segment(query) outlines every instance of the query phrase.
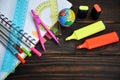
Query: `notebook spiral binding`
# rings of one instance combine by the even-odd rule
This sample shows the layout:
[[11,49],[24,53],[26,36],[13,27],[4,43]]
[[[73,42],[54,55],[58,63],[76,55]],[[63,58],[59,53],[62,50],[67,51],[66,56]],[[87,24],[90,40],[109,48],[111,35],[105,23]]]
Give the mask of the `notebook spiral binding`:
[[0,22],[7,27],[4,27],[6,30],[14,35],[19,39],[30,48],[32,44],[33,45],[35,46],[35,44],[36,43],[32,42],[36,40],[31,37],[32,36],[27,35],[29,34],[25,32],[21,29],[20,28],[19,26],[15,27],[13,26],[17,26],[13,23],[12,22],[11,20],[10,20],[2,14],[0,12]]

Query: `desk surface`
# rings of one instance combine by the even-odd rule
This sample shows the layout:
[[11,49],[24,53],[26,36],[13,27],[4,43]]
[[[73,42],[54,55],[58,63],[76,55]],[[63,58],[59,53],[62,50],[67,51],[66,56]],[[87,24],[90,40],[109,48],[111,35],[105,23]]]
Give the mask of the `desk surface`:
[[[39,58],[35,55],[34,55],[30,58],[26,58],[27,63],[23,65],[21,64],[17,67],[14,73],[10,74],[6,80],[120,80],[120,43],[117,43],[98,48],[93,50],[89,51],[85,49],[79,50],[75,50],[75,46],[83,42],[85,39],[78,41],[73,40],[65,42],[64,39],[72,33],[73,31],[74,30],[87,25],[91,23],[96,22],[88,17],[87,18],[82,20],[78,19],[76,19],[76,20],[72,27],[69,29],[62,28],[62,34],[63,35],[59,36],[61,45],[58,45],[52,40],[47,41],[45,44],[47,51],[45,52],[43,52],[43,56]],[[106,26],[106,30],[94,35],[89,37],[89,38],[95,36],[109,32],[113,31],[117,31],[120,32],[120,0],[114,0],[116,1],[110,0],[106,0],[108,1],[102,0],[69,0],[73,5],[72,9],[74,10],[77,15],[77,12],[79,5],[88,5],[90,9],[89,12],[90,12],[94,3],[98,3],[102,8],[103,11],[102,12],[99,19],[97,20],[103,20]],[[36,48],[40,50],[40,45],[37,45]]]

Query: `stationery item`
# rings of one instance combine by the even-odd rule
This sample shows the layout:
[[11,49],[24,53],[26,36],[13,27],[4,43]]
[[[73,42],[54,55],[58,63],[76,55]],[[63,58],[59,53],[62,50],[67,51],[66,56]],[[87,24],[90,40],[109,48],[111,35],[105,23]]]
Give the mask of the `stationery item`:
[[[11,53],[8,49],[3,46],[2,47],[2,43],[0,44],[1,48],[0,46],[0,51],[1,53],[0,54],[2,57],[0,61],[0,80],[4,80],[16,67],[20,62],[16,57],[12,54]],[[13,16],[16,6],[15,6],[17,3],[17,1],[19,2],[18,6],[19,5],[22,3],[20,2],[25,0],[18,1],[18,0],[0,0],[0,11],[1,12],[2,12],[2,14],[6,15],[8,17],[5,19],[10,18],[8,19],[13,20]],[[24,53],[22,54],[18,54],[23,58],[27,57],[26,56]],[[23,9],[18,12],[23,12],[21,11],[25,9],[21,8],[25,6],[23,3],[21,7],[16,7],[18,8],[20,8]],[[2,21],[4,20],[0,19],[0,23],[2,23]],[[21,13],[20,15],[24,14],[25,13]],[[1,13],[0,12],[0,18],[1,17]],[[19,21],[17,22],[20,22],[20,19]],[[21,20],[21,21],[25,21],[23,20]],[[0,27],[2,26],[1,24]],[[8,44],[7,46],[9,46]]]
[[[11,51],[11,54],[15,55],[20,62],[21,60],[22,65],[23,63],[24,65],[25,61],[19,54],[17,50],[15,50],[10,42],[5,41],[5,38],[1,35],[0,36],[0,40],[6,47],[7,48]],[[2,39],[3,37],[4,39]],[[7,46],[8,45],[10,46]]]
[[[40,16],[41,16],[43,11],[48,8],[50,8],[51,12],[51,13],[50,17],[52,22],[51,23],[53,24],[50,30],[56,35],[61,35],[61,31],[59,30],[61,30],[59,25],[55,25],[60,23],[57,23],[58,17],[58,8],[57,3],[58,5],[58,0],[48,0],[46,1],[45,1],[38,6],[36,7],[35,12],[37,14]],[[45,37],[47,35],[46,33]],[[42,29],[42,28],[41,27],[41,29]]]
[[74,31],[73,34],[65,39],[67,41],[73,39],[79,40],[94,34],[99,32],[105,30],[105,26],[103,22],[102,21],[98,21],[94,23],[87,26]]
[[[16,56],[18,60],[20,60],[23,65],[26,61],[17,53],[15,53],[13,48],[11,47],[13,46],[9,46],[9,47],[6,45],[5,44],[1,39],[0,42],[4,44],[11,52],[12,54]],[[10,45],[10,44],[9,43],[9,45]]]
[[[19,40],[23,39],[22,40],[22,42],[27,43],[25,44],[32,48],[33,46],[33,50],[35,45],[33,45],[34,43],[33,44],[34,40],[35,39],[32,39],[29,35],[28,36],[26,32],[25,34],[22,30],[20,31],[18,31],[17,28],[13,27],[16,26],[12,24],[11,21],[10,21],[5,17],[3,16],[5,15],[0,14],[0,28],[4,27],[5,29],[6,30],[10,32],[12,33],[10,34],[12,34]],[[5,78],[7,75],[13,71],[18,63],[20,63],[18,59],[17,61],[17,58],[15,56],[11,56],[14,58],[12,60],[11,57],[9,55],[7,56],[6,57],[3,55],[5,54],[1,55],[4,56],[3,58],[1,59],[3,59],[1,64],[0,67],[1,68],[0,71],[0,76],[1,74],[0,79],[1,79]],[[21,57],[24,58],[27,56],[25,54],[21,54]],[[9,56],[11,61],[9,62],[14,61],[12,63],[8,63],[9,61],[8,62],[9,58]],[[19,37],[13,34],[17,34],[22,36],[23,37]],[[27,50],[31,50],[30,49],[26,47]],[[9,68],[8,65],[11,65]],[[9,51],[8,52],[11,54]]]
[[106,34],[105,34],[95,37],[85,40],[85,42],[84,43],[77,46],[76,49],[80,49],[85,48],[89,50],[93,49],[94,48],[100,47],[106,45],[114,43],[119,41],[119,37],[116,32],[111,32]]
[[[59,11],[60,11],[65,8],[71,8],[72,6],[72,5],[69,1],[65,0],[48,0],[44,1],[44,2],[39,4],[35,9],[35,13],[39,15],[41,18],[42,19],[44,20],[41,20],[46,22],[43,22],[47,25],[49,26],[47,27],[52,27],[54,24],[55,26],[55,24],[58,20],[58,15]],[[47,17],[44,17],[45,16]]]
[[79,6],[77,14],[78,19],[81,19],[86,18],[86,17],[88,13],[89,7],[87,6]]
[[38,15],[36,14],[35,13],[32,9],[31,11],[33,15],[33,18],[35,23],[38,34],[39,39],[42,47],[44,51],[45,49],[45,47],[43,42],[42,41],[42,37],[39,29],[39,25],[43,25],[42,26],[53,39],[58,43],[60,42],[58,40],[55,36],[48,28],[42,21]]
[[[16,3],[16,5],[13,18],[12,22],[17,26],[13,26],[15,27],[19,26],[19,30],[23,29],[26,17],[27,11],[29,0],[23,0],[25,1],[21,0],[17,0]],[[30,51],[28,51],[23,47],[21,47],[26,54],[30,57],[31,55]],[[15,35],[20,37],[20,35],[16,35],[18,34]],[[16,43],[21,43],[19,41]]]
[[52,23],[56,23],[58,18],[58,8],[57,4],[58,0],[47,0],[45,1],[38,6],[36,7],[35,12],[36,14],[41,15],[44,9],[45,11],[46,8],[50,8],[51,12],[52,12],[50,18],[51,16],[52,22]]
[[[64,8],[71,8],[72,5],[69,1],[65,0],[48,0],[44,1],[44,2],[39,4],[35,9],[35,13],[39,15],[41,18],[42,19],[44,19],[41,21],[46,21],[44,23],[46,24],[55,35],[61,35],[62,33],[61,32],[61,28],[58,22],[57,23],[58,17],[58,15],[59,11],[60,11]],[[43,31],[44,31],[42,28],[40,29]],[[46,33],[45,36],[47,35]]]
[[[2,31],[0,30],[0,35],[2,35],[6,41],[6,42],[10,43],[15,49],[18,50],[19,53],[22,53],[23,52],[19,45],[15,43],[11,39],[8,39],[8,36],[6,36],[6,34],[3,33],[3,30]],[[4,36],[3,35],[4,35]]]
[[[17,27],[14,27],[14,25],[13,24],[11,24],[11,21],[7,20],[5,17],[3,17],[4,15],[1,15],[0,18],[2,20],[2,23],[1,24],[4,29],[11,33],[11,34],[14,35],[17,39],[19,39],[23,44],[25,44],[31,51],[33,51],[36,55],[41,56],[41,52],[40,52],[33,47],[35,46],[35,43],[33,42],[35,39],[32,39],[32,37],[28,35],[28,33],[23,32],[23,30],[19,30]],[[4,25],[7,25],[7,26],[4,26]],[[17,35],[19,35],[18,37]],[[15,34],[15,33],[17,33]],[[16,35],[16,34],[18,34]]]
[[[31,5],[31,9],[34,9],[36,14],[38,14],[38,17],[39,15],[41,19],[48,27],[50,29],[55,25],[58,19],[58,15],[59,11],[60,11],[65,8],[71,8],[72,6],[72,4],[67,0],[36,0],[36,2],[35,1],[34,4],[35,2],[36,4],[36,7],[34,7]],[[27,22],[27,26],[32,26],[30,25],[34,26],[34,30],[33,28],[31,32],[36,33],[37,35],[37,31],[33,31],[35,30],[35,28],[33,20],[31,20],[31,15],[27,15],[29,16],[31,21],[32,21],[31,23],[27,21],[26,24]],[[40,26],[39,25],[42,35],[42,36],[46,36],[46,30],[45,30]],[[38,36],[36,40],[38,41]],[[56,25],[55,28],[57,28]],[[33,3],[33,2],[32,1],[32,5]],[[31,4],[31,0],[30,2]]]
[[[6,0],[8,1],[4,0],[0,0],[0,12],[1,12],[5,15],[6,15],[8,19],[13,20],[13,24],[12,22],[11,25],[15,24],[20,27],[19,28],[15,26],[17,30],[18,29],[20,33],[29,33],[29,35],[25,34],[23,34],[27,37],[23,39],[25,40],[20,42],[19,43],[23,46],[28,50],[26,51],[30,51],[32,49],[34,50],[35,49],[30,47],[33,47],[34,47],[38,41],[38,37],[36,35],[36,28],[35,28],[33,20],[30,13],[31,11],[31,9],[36,9],[38,6],[47,1],[50,1],[48,0]],[[9,74],[10,73],[13,71],[18,64],[20,62],[9,52],[10,51],[6,52],[10,54],[5,54],[6,49],[5,48],[1,43],[0,46],[0,53],[1,51],[0,56],[1,54],[0,59],[0,79],[5,79]],[[41,11],[41,15],[39,15],[44,23],[48,26],[49,26],[49,28],[53,26],[52,20],[50,16],[51,16],[52,11],[50,7],[50,6],[48,7],[46,9],[46,7]],[[72,4],[69,1],[65,0],[57,0],[57,3],[55,7],[59,8],[58,9],[58,13],[61,9],[68,7],[66,8],[71,8]],[[46,32],[42,30],[41,32],[42,34],[42,38],[46,33]],[[29,42],[26,38],[30,39],[35,45],[33,45],[30,41]],[[25,58],[26,56],[26,54],[20,54],[21,56]],[[20,9],[18,10],[16,10],[16,9],[17,6],[17,9]],[[1,24],[1,19],[0,18],[0,22]],[[19,30],[22,29],[23,29],[23,31]],[[31,39],[34,38],[34,40]],[[39,8],[38,11],[39,13]],[[21,26],[18,25],[20,24]],[[32,46],[29,45],[31,44]],[[26,46],[27,44],[27,48]],[[32,48],[30,49],[28,48]],[[24,11],[21,11],[22,10]],[[21,18],[18,18],[19,17]],[[14,20],[15,19],[17,20]],[[1,25],[0,26],[1,28]]]
[[20,29],[23,29],[26,17],[28,7],[29,1],[30,0],[23,0],[25,1],[21,0],[17,0],[15,9],[12,22],[16,24],[15,25],[20,27]]
[[94,4],[93,8],[92,9],[91,14],[90,14],[93,19],[98,19],[100,15],[100,14],[102,11],[101,7],[97,4]]
[[[0,31],[6,38],[7,41],[11,41],[12,42],[14,47],[21,53],[23,52],[26,53],[28,56],[31,57],[31,54],[30,51],[27,50],[26,48],[18,43],[18,41],[16,40],[16,38],[11,34],[11,36],[9,37],[8,33],[9,34],[9,32],[6,31],[7,29],[3,27],[0,27],[1,29]],[[3,30],[1,31],[1,30]],[[2,31],[4,31],[2,32]],[[4,33],[3,33],[4,32]]]

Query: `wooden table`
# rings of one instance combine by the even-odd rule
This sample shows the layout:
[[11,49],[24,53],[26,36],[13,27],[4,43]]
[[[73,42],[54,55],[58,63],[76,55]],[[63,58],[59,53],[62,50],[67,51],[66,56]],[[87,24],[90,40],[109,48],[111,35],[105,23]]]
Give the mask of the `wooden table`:
[[[10,74],[6,80],[120,80],[120,42],[109,45],[95,49],[90,51],[85,49],[77,50],[76,51],[75,46],[83,42],[85,39],[109,32],[114,31],[118,31],[120,34],[120,0],[69,0],[73,5],[72,9],[73,9],[76,14],[77,14],[78,7],[81,5],[85,5],[89,6],[89,11],[88,15],[86,19],[76,19],[75,23],[69,29],[63,28],[62,29],[62,34],[63,35],[59,36],[60,41],[60,45],[58,45],[52,40],[47,41],[45,44],[47,51],[45,52],[42,51],[43,55],[42,57],[38,57],[35,55],[34,55],[30,58],[27,57],[26,60],[27,61],[25,65],[20,64],[16,69],[14,73]],[[99,19],[97,21],[100,20],[104,21],[104,22],[106,26],[106,30],[92,36],[86,38],[79,41],[74,40],[68,41],[66,43],[65,38],[68,36],[72,34],[73,30],[83,27],[94,22],[97,22],[94,20],[90,19],[89,14],[92,8],[95,3],[98,3],[101,7],[103,11],[102,12]],[[40,44],[35,47],[40,50],[41,50]]]

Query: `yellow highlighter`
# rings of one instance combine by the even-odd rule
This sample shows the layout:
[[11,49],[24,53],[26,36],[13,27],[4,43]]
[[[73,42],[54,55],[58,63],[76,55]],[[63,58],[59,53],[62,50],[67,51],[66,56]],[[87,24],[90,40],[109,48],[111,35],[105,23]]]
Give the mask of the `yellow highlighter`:
[[94,34],[101,31],[105,30],[105,26],[103,22],[101,20],[99,21],[98,21],[85,27],[79,29],[74,31],[73,34],[65,39],[67,41],[73,39],[79,40]]

